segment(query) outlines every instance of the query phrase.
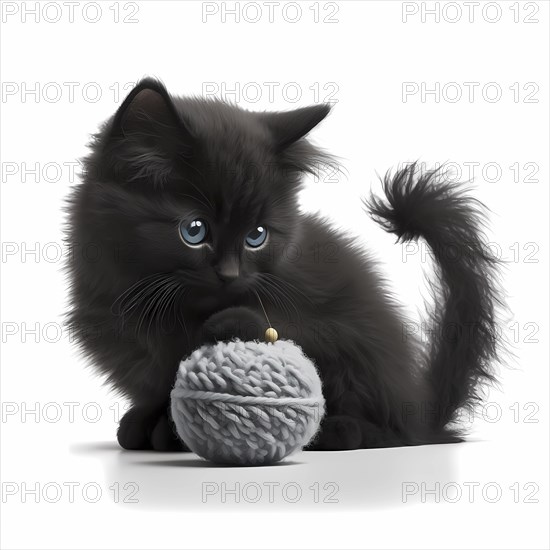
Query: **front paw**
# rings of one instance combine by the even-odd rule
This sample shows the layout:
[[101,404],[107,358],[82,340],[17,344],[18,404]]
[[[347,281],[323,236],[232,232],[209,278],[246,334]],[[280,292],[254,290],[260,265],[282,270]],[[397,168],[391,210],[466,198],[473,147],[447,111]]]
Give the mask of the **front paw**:
[[117,433],[117,438],[120,446],[125,449],[130,450],[145,450],[151,448],[149,439],[149,435],[156,420],[149,411],[136,407],[132,407],[123,417],[120,422]]
[[323,451],[328,450],[332,451],[341,450],[352,450],[361,448],[362,438],[362,432],[359,420],[353,417],[344,415],[326,417],[322,422],[320,431],[315,438],[304,450]]
[[159,417],[150,437],[151,446],[154,450],[162,452],[188,452],[190,451],[177,434],[174,424],[167,414],[164,414]]
[[201,338],[203,343],[214,343],[218,341],[229,341],[237,338],[243,341],[256,340],[263,339],[264,332],[267,327],[262,317],[257,313],[246,307],[231,307],[214,314],[204,323]]
[[190,451],[178,437],[172,422],[169,418],[167,408],[153,411],[137,407],[134,407],[125,414],[120,423],[117,433],[117,438],[121,447],[128,450],[153,450],[166,452],[169,451]]

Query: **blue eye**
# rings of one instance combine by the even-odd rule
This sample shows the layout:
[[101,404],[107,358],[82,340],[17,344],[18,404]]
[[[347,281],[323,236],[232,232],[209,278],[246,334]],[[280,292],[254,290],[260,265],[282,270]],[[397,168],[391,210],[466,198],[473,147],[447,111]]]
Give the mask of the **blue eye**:
[[252,248],[256,248],[262,245],[266,241],[267,235],[267,230],[264,226],[259,226],[249,233],[246,238],[246,244]]
[[197,219],[185,225],[184,221],[180,226],[180,232],[185,242],[192,245],[197,245],[201,243],[205,240],[208,230],[206,222],[200,219]]

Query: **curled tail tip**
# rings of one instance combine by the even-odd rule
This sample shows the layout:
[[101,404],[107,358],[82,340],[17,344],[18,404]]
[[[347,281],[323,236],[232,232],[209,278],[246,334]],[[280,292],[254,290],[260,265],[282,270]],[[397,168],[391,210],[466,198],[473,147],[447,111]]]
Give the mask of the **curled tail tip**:
[[[486,227],[485,216],[488,209],[481,202],[470,195],[471,187],[461,182],[453,181],[445,177],[445,165],[432,169],[424,169],[415,162],[401,167],[394,172],[388,171],[381,180],[383,192],[383,197],[378,197],[372,192],[364,201],[367,212],[384,230],[398,236],[398,242],[416,240],[421,236],[429,237],[440,230],[443,222],[458,229],[462,226],[466,229],[465,235],[474,236],[478,233],[477,228]],[[466,226],[470,226],[472,231],[468,231]]]
[[386,231],[394,234],[398,237],[398,242],[415,239],[419,234],[414,229],[414,222],[418,215],[416,202],[421,191],[421,187],[425,185],[425,178],[422,178],[417,163],[413,163],[400,167],[394,173],[389,169],[381,179],[383,197],[378,197],[371,191],[370,196],[364,202],[369,215]]

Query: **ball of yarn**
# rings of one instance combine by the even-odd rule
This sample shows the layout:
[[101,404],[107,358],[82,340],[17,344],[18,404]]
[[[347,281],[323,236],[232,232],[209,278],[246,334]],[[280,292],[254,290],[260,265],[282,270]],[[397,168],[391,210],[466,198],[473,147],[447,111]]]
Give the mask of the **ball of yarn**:
[[324,401],[320,380],[314,365],[293,342],[282,340],[272,343],[236,340],[201,347],[181,362],[171,396],[171,412],[178,434],[191,450],[202,457],[218,463],[245,465],[262,465],[274,463],[303,448],[313,437],[317,431],[324,413]]

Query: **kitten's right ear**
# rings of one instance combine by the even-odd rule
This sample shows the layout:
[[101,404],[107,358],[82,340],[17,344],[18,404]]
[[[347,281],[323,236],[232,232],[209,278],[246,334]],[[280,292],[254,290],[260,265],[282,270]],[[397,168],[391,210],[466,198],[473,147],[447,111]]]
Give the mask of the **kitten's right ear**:
[[168,132],[177,132],[178,130],[184,134],[188,133],[180,120],[172,100],[165,87],[161,82],[152,78],[145,78],[139,82],[122,103],[115,115],[111,129],[111,135],[115,137],[139,134],[150,135],[152,129],[156,129],[154,133],[164,129]]
[[112,120],[105,143],[104,152],[116,179],[123,182],[134,182],[141,181],[146,184],[151,183],[156,187],[164,185],[181,159],[192,156],[192,137],[178,113],[173,101],[163,84],[154,79],[146,78],[138,83],[121,105]]

